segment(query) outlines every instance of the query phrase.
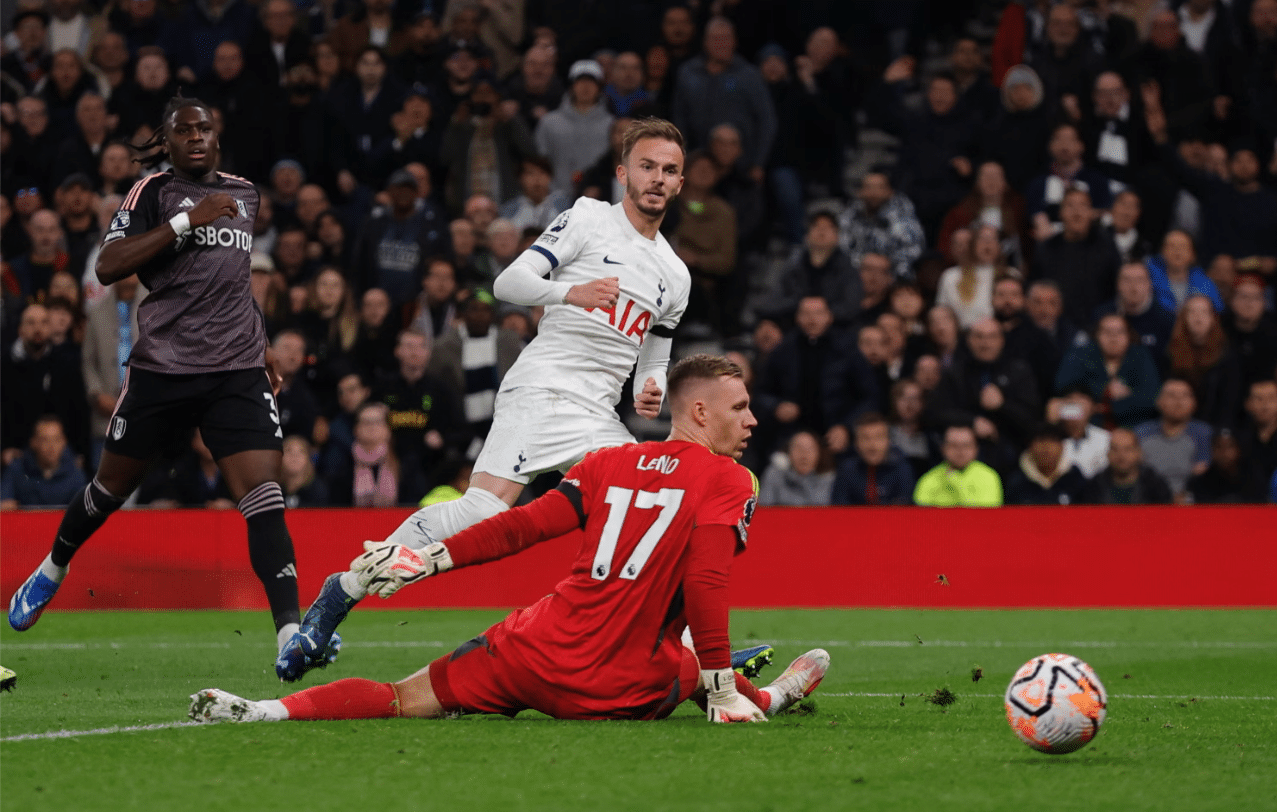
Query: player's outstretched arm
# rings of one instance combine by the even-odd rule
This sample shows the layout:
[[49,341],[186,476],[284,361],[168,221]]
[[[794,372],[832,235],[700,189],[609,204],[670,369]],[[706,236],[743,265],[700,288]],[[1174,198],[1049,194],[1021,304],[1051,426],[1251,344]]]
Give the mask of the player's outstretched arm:
[[179,238],[194,228],[208,224],[223,216],[234,218],[240,215],[234,198],[227,193],[214,193],[204,198],[188,212],[184,212],[146,232],[106,242],[100,251],[96,269],[97,277],[102,284],[108,285],[131,275]]
[[672,343],[672,336],[665,336],[649,331],[640,350],[639,357],[636,365],[634,391],[634,408],[639,415],[654,420],[659,414],[666,386],[668,368]]
[[494,516],[451,537],[446,543],[436,542],[420,549],[387,542],[365,542],[366,552],[351,562],[351,569],[371,593],[386,599],[403,587],[437,573],[507,557],[547,539],[559,537],[582,526],[581,516],[567,496],[557,490],[548,493],[529,504]]

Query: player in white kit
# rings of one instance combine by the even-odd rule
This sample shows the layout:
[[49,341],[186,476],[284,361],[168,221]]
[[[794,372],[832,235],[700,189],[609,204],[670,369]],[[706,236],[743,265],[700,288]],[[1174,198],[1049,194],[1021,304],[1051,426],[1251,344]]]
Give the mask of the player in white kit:
[[[669,205],[682,188],[684,155],[682,133],[668,121],[653,118],[637,120],[626,132],[617,176],[627,193],[616,205],[581,197],[495,280],[494,293],[506,302],[547,307],[537,335],[503,379],[496,401],[493,425],[475,465],[469,488],[459,500],[431,505],[416,512],[387,538],[407,555],[512,507],[528,482],[541,472],[565,471],[594,449],[635,442],[614,410],[631,369],[635,369],[634,408],[642,417],[657,418],[663,397],[674,329],[686,308],[691,282],[689,272],[658,229]],[[281,679],[292,681],[323,661],[327,641],[353,605],[367,594],[355,575],[349,572],[330,575],[276,669]]]

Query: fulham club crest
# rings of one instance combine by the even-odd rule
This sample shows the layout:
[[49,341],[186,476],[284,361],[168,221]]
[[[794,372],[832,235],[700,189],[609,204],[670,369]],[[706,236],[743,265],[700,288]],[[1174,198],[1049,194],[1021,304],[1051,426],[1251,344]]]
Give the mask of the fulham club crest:
[[112,439],[119,441],[126,432],[127,426],[127,422],[123,417],[116,416],[112,418],[111,431]]

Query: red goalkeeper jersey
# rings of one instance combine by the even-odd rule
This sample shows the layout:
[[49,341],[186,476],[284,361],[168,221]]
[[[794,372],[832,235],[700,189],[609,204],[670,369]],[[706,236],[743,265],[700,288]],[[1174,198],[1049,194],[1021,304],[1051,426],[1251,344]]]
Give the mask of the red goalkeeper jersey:
[[[572,529],[572,512],[585,535],[569,576],[559,583],[552,594],[527,609],[516,611],[490,631],[490,642],[501,657],[516,660],[548,683],[573,692],[581,701],[597,700],[602,710],[627,705],[626,698],[650,700],[653,689],[668,686],[681,663],[685,585],[703,595],[707,582],[724,587],[732,555],[744,549],[758,489],[750,470],[697,444],[681,440],[613,447],[592,452],[568,472],[556,493],[543,497],[566,527],[541,528],[539,536]],[[446,542],[459,566],[509,553],[539,539],[513,540],[514,529],[527,521],[516,509],[492,521],[507,519],[505,548],[496,553],[493,536],[479,525]],[[726,667],[726,589],[718,588],[702,615],[720,615],[722,631],[714,637],[712,652],[698,639],[703,664],[711,655]],[[716,538],[713,548],[693,549],[693,543],[707,543]],[[728,532],[735,535],[735,551],[723,539]],[[717,532],[693,534],[697,528],[712,528]]]

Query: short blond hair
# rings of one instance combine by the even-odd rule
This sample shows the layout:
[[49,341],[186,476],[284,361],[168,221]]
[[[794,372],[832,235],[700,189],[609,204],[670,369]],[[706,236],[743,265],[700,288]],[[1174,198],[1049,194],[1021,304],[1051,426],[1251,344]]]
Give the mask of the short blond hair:
[[685,358],[676,363],[669,374],[667,381],[667,389],[671,398],[678,396],[692,381],[716,380],[721,377],[742,378],[743,372],[739,365],[725,357],[707,354],[697,354]]
[[682,152],[686,154],[684,139],[679,129],[672,123],[666,120],[654,117],[643,117],[635,120],[626,130],[622,138],[621,164],[625,164],[633,148],[638,141],[645,138],[652,138],[669,141],[677,144]]

